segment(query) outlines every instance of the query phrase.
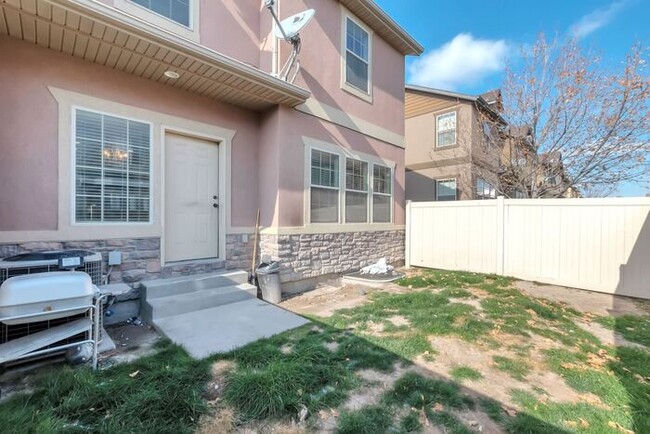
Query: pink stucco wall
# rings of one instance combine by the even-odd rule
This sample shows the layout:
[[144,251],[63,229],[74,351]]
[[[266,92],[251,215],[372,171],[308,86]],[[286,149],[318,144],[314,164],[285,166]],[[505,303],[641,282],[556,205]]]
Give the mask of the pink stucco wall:
[[17,40],[2,36],[0,40],[0,53],[4,53],[0,74],[0,151],[0,230],[53,230],[57,228],[58,208],[58,111],[57,104],[47,87],[52,86],[81,93],[108,100],[236,130],[232,151],[232,220],[234,226],[249,226],[254,224],[258,193],[257,148],[259,140],[259,115],[254,113],[130,75]]
[[[373,101],[370,103],[341,89],[342,16],[343,10],[337,0],[277,0],[281,20],[309,8],[316,9],[316,17],[301,34],[303,44],[300,57],[302,72],[296,80],[296,84],[312,92],[315,99],[400,135],[404,135],[404,56],[374,33],[372,40],[372,71]],[[267,72],[271,71],[271,56],[272,42],[268,40],[272,22],[271,15],[259,0],[200,0],[200,43],[205,46]],[[290,45],[281,41],[279,45],[282,65],[291,51]],[[114,0],[99,0],[113,6]]]
[[[304,190],[305,186],[304,175],[305,168],[304,153],[304,137],[322,141],[372,156],[395,162],[394,201],[395,199],[394,223],[401,225],[405,223],[405,196],[404,189],[405,183],[404,150],[400,148],[369,137],[348,129],[340,127],[294,110],[283,108],[280,112],[280,155],[278,176],[281,194],[279,198],[275,219],[279,222],[279,226],[302,226],[304,222]],[[265,190],[263,185],[261,193]]]
[[[301,11],[311,8],[316,10],[316,18],[301,32],[302,48],[300,56],[302,71],[295,83],[311,91],[315,99],[352,115],[373,123],[403,136],[404,130],[404,56],[377,35],[372,35],[372,71],[373,99],[372,104],[341,89],[342,9],[338,1],[330,0],[281,0],[280,5],[281,18],[285,18]],[[280,44],[283,60],[292,51],[287,43]],[[262,19],[269,19],[266,14]]]

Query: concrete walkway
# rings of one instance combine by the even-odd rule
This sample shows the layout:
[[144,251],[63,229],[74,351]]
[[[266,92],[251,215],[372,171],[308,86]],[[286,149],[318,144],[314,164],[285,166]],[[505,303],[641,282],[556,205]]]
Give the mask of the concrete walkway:
[[160,319],[156,320],[156,328],[174,342],[184,347],[192,357],[200,359],[216,353],[227,352],[265,337],[269,337],[300,326],[307,324],[309,321],[284,309],[257,299],[252,298],[247,300]]

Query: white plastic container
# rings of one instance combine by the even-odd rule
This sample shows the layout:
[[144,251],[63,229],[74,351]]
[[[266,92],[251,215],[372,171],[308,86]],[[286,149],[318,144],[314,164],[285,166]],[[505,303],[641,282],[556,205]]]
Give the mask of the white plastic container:
[[[14,277],[7,280],[0,286],[0,321],[9,325],[22,324],[32,322],[49,320],[76,315],[86,311],[85,306],[91,305],[96,290],[89,275],[84,272],[57,272],[39,273]],[[5,317],[44,313],[38,316],[11,320],[1,320]],[[73,308],[73,310],[58,313],[54,311]],[[74,310],[75,306],[80,309]],[[46,312],[54,312],[50,314]]]

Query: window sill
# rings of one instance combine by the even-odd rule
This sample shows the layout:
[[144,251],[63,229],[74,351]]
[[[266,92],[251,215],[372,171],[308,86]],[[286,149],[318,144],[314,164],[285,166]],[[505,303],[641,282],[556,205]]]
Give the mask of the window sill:
[[[370,104],[373,104],[373,100],[372,91],[370,93],[366,93],[344,82],[340,88],[349,94],[358,98]],[[372,87],[372,82],[368,84]]]

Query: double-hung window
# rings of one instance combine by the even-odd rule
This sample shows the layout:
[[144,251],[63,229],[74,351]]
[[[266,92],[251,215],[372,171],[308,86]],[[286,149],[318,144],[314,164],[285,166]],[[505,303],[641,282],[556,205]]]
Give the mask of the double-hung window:
[[370,50],[371,44],[369,32],[351,18],[346,16],[345,21],[345,61],[344,78],[346,86],[348,85],[364,94],[370,95],[370,79],[371,75],[370,56]]
[[331,150],[324,146],[329,151],[313,148],[309,148],[309,223],[334,223],[357,224],[391,223],[393,218],[393,168],[379,162],[375,163],[372,157],[341,152],[337,152],[333,146]]
[[494,186],[485,180],[481,178],[477,178],[476,185],[476,195],[477,199],[492,199],[496,198],[496,191]]
[[457,182],[455,178],[449,179],[442,179],[436,181],[436,201],[453,201],[457,200]]
[[392,168],[375,164],[373,168],[373,223],[391,223],[392,205]]
[[151,149],[151,129],[149,124],[123,118],[77,109],[75,113],[75,131],[74,148],[75,152],[74,189],[74,214],[76,223],[147,223],[151,221],[151,175],[150,171]]
[[339,223],[339,205],[340,199],[339,176],[339,164],[340,159],[339,155],[314,149],[311,153],[311,222],[316,223]]
[[369,185],[368,180],[369,175],[367,162],[354,159],[346,158],[346,177],[345,210],[345,223],[368,223],[368,206],[369,196],[368,189]]
[[186,27],[190,27],[191,2],[197,0],[129,0],[162,16]]
[[456,141],[457,116],[456,112],[452,112],[436,116],[436,147],[440,148],[450,146],[456,145],[457,139]]

